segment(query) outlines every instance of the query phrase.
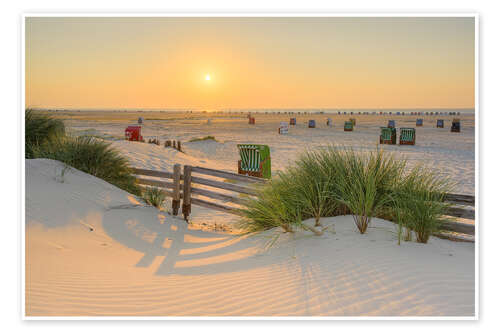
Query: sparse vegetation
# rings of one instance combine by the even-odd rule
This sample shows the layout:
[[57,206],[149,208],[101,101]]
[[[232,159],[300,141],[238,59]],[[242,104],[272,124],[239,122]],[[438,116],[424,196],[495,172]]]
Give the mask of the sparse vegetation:
[[28,110],[26,112],[26,158],[47,158],[57,160],[84,172],[91,174],[133,194],[140,195],[141,192],[129,167],[127,159],[121,155],[118,151],[110,147],[110,143],[106,143],[99,139],[87,136],[73,137],[65,135],[64,125],[61,121],[42,114],[38,114]]
[[412,230],[416,235],[417,241],[425,243],[430,235],[438,230],[441,217],[446,212],[447,204],[443,202],[444,193],[450,191],[451,187],[448,178],[441,178],[429,170],[421,167],[407,168],[406,161],[396,159],[380,150],[374,152],[358,153],[352,150],[335,147],[328,148],[303,154],[295,164],[266,184],[258,188],[258,198],[247,198],[242,213],[244,218],[240,226],[250,231],[259,231],[279,226],[287,232],[292,232],[299,228],[310,230],[317,234],[322,234],[318,230],[305,225],[302,221],[312,218],[316,221],[315,227],[321,226],[320,217],[353,214],[354,222],[361,234],[366,232],[372,218],[377,217],[388,219],[398,223],[399,238],[411,239]]
[[190,142],[194,142],[210,140],[217,141],[214,136],[207,136],[199,138],[194,138],[188,141]]
[[166,192],[159,188],[155,187],[148,187],[143,191],[142,195],[143,199],[149,204],[157,208],[160,208],[163,204],[167,196]]

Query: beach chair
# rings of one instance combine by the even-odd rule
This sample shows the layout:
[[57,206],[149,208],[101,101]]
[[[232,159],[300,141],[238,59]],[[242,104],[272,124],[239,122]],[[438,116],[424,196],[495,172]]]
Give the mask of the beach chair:
[[141,134],[141,126],[128,126],[125,130],[125,136],[126,140],[131,141],[144,141],[144,140]]
[[354,126],[356,126],[356,119],[354,118],[350,118],[349,121],[353,123],[351,124]]
[[255,119],[256,118],[252,117],[247,118],[249,119],[249,122],[247,123],[254,125],[255,125]]
[[458,119],[453,119],[451,128],[451,132],[460,132],[460,120]]
[[331,118],[327,118],[327,122],[326,123],[328,127],[332,127],[333,126],[333,122]]
[[420,118],[416,120],[416,126],[423,126],[423,119]]
[[315,128],[316,126],[315,120],[309,120],[308,125],[309,128]]
[[385,127],[381,127],[380,142],[380,144],[396,144],[396,129],[394,128]]
[[402,145],[414,145],[415,143],[415,129],[413,128],[400,128],[400,140],[399,144]]
[[387,127],[391,128],[395,128],[396,126],[395,127],[395,122],[394,120],[390,120],[388,121],[388,125]]
[[292,125],[296,125],[296,118],[290,118],[290,120],[289,124]]
[[353,131],[353,123],[350,121],[345,121],[344,126],[344,131]]
[[271,159],[269,146],[265,145],[251,144],[238,144],[237,146],[239,150],[240,158],[241,158],[238,162],[238,174],[242,174],[257,177],[271,179]]
[[444,128],[444,120],[442,119],[438,119],[436,125],[437,128]]
[[289,126],[287,122],[280,122],[280,125],[278,129],[278,133],[281,134],[288,134]]

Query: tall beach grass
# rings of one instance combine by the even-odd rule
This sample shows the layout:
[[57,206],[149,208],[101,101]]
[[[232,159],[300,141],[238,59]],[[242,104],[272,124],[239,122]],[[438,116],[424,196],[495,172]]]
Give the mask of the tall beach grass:
[[88,136],[76,137],[67,136],[64,132],[64,123],[45,115],[37,114],[27,111],[26,116],[26,158],[45,158],[58,160],[77,169],[102,179],[132,194],[140,195],[141,191],[135,180],[128,163],[127,159],[116,150],[110,147],[110,143],[107,143],[100,139]]
[[321,226],[321,217],[352,214],[355,225],[361,234],[366,233],[373,217],[389,219],[399,224],[401,230],[405,229],[415,233],[418,242],[426,242],[431,234],[437,231],[447,207],[443,200],[445,193],[451,191],[451,184],[448,178],[443,178],[428,169],[418,166],[410,168],[405,160],[399,159],[378,149],[370,152],[356,152],[348,148],[332,146],[326,148],[304,153],[292,166],[281,172],[267,184],[257,188],[258,194],[257,198],[247,198],[242,213],[243,219],[239,226],[253,232],[280,226],[284,231],[292,232],[298,229],[313,230],[302,222],[307,219],[314,218],[316,227]]

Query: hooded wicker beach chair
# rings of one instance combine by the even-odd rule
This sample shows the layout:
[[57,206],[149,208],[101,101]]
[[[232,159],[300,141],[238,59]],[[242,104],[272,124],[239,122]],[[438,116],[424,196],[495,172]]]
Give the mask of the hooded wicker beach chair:
[[458,119],[453,119],[451,128],[451,132],[460,132],[460,120]]
[[289,124],[292,125],[296,125],[296,118],[290,118],[290,120]]
[[436,125],[437,128],[444,128],[444,120],[442,119],[438,119]]
[[416,126],[423,126],[423,120],[422,118],[418,118],[416,121]]
[[314,128],[316,127],[316,123],[315,120],[309,120],[308,125],[309,128]]
[[354,126],[356,126],[356,119],[354,118],[350,118],[349,121],[353,123],[351,124]]
[[400,140],[399,144],[402,145],[414,145],[415,143],[415,129],[413,128],[400,128]]
[[238,144],[237,146],[239,150],[240,158],[241,158],[238,162],[238,173],[256,177],[266,178],[271,179],[271,159],[269,146],[265,145],[251,144]]
[[353,123],[350,121],[345,121],[344,126],[344,131],[353,131]]
[[390,128],[394,128],[396,127],[395,124],[395,120],[389,120],[388,122],[388,126],[386,126]]
[[396,129],[394,128],[385,127],[381,127],[380,142],[380,144],[396,144]]
[[333,122],[331,118],[327,118],[327,120],[326,124],[328,127],[332,127],[333,126]]

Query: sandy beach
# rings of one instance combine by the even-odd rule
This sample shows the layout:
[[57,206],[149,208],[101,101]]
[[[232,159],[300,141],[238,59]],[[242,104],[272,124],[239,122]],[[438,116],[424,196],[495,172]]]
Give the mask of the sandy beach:
[[[277,229],[254,235],[237,236],[232,227],[239,217],[195,206],[189,225],[179,217],[144,204],[140,199],[97,178],[71,168],[60,177],[63,166],[60,162],[44,159],[26,160],[26,315],[31,316],[455,316],[474,316],[474,243],[455,242],[431,237],[428,244],[404,242],[398,247],[395,224],[374,218],[366,235],[357,234],[351,215],[326,218],[322,222],[329,227],[322,237],[305,232],[287,234]],[[352,133],[343,131],[343,121],[354,116],[256,114],[256,125],[249,125],[245,114],[129,112],[83,112],[58,112],[55,116],[64,119],[68,132],[74,135],[95,135],[103,138],[128,158],[132,166],[139,168],[171,171],[174,164],[193,165],[235,172],[238,155],[236,144],[249,142],[268,144],[271,149],[273,174],[284,169],[303,151],[333,144],[344,145],[360,151],[376,149],[380,126],[384,126],[388,119],[396,119],[396,127],[414,127],[416,116],[390,116],[354,115],[358,123]],[[424,126],[416,128],[416,146],[382,145],[383,149],[407,158],[411,164],[421,163],[452,178],[457,184],[456,193],[474,194],[474,115],[456,116],[424,116]],[[124,130],[127,125],[136,123],[138,117],[144,117],[143,134],[146,139],[159,137],[162,145],[124,141]],[[297,125],[286,135],[279,135],[277,129],[280,121],[286,121],[291,117],[297,117]],[[449,133],[450,120],[458,116],[462,123],[462,133]],[[167,139],[181,140],[183,152],[162,146]],[[446,120],[444,130],[434,127],[437,118]],[[315,119],[318,127],[310,130],[306,124],[307,119]],[[216,139],[194,142],[188,140],[212,135]],[[326,117],[333,118],[333,127],[326,127]],[[218,230],[215,224],[227,227]]]

